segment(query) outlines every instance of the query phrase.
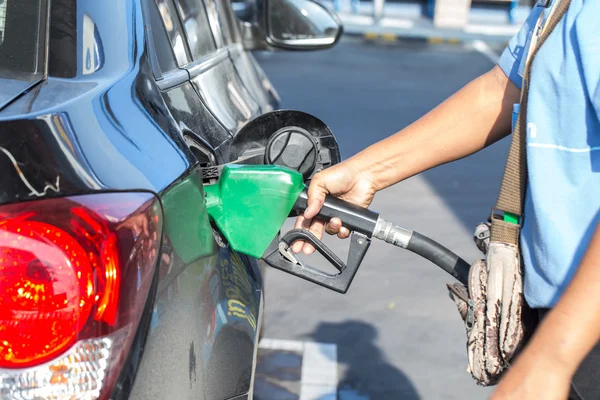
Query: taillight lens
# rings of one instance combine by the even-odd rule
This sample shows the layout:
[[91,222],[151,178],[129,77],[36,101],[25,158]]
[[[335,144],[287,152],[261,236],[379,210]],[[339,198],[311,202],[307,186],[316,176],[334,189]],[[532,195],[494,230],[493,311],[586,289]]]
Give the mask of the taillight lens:
[[105,193],[43,200],[0,206],[0,397],[20,399],[52,398],[57,399],[85,398],[94,399],[109,392],[123,366],[146,303],[154,274],[162,228],[162,213],[158,201],[151,193]]

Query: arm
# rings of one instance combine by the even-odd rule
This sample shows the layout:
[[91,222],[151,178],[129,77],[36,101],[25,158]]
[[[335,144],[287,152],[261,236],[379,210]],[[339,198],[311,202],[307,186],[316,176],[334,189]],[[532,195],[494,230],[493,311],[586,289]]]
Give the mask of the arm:
[[399,132],[371,146],[348,160],[373,177],[377,191],[431,168],[472,154],[510,134],[512,105],[519,101],[520,91],[506,76],[498,66],[474,80],[423,117]]
[[[369,205],[377,191],[431,168],[472,154],[510,134],[512,117],[512,106],[519,101],[520,91],[497,65],[489,72],[475,79],[423,117],[399,132],[369,147],[346,161],[326,169],[313,177],[308,192],[308,206],[303,216],[297,219],[296,228],[309,229],[320,238],[325,225],[322,221],[312,220],[318,213],[328,193],[364,207]],[[341,227],[341,221],[335,217],[327,224],[327,231],[343,238],[349,235],[347,229]],[[314,251],[311,245],[295,242],[294,252],[304,251],[309,254]]]

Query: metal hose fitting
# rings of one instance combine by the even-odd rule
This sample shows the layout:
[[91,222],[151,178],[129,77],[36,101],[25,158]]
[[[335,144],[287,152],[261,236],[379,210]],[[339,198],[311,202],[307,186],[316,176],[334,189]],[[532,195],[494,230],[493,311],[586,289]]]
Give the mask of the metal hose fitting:
[[372,235],[376,238],[398,247],[407,248],[412,236],[413,232],[404,228],[398,226],[379,217],[376,224],[375,228]]

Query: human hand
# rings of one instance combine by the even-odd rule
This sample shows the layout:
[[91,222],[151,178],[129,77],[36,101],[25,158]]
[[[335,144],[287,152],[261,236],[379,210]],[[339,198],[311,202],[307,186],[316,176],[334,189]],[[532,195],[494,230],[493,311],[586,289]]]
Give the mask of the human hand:
[[571,374],[562,364],[545,355],[534,353],[526,348],[502,378],[490,400],[535,400],[539,399],[550,400],[565,400],[568,398],[571,379]]
[[135,234],[137,238],[142,235],[145,237],[150,237],[149,229],[149,225],[148,216],[143,213],[131,217],[127,218],[126,220],[117,226],[117,229],[126,228],[132,230]]
[[[350,160],[348,160],[321,171],[312,178],[308,191],[308,204],[303,216],[299,216],[296,221],[295,228],[308,229],[320,239],[324,230],[330,234],[336,234],[341,238],[347,238],[350,233],[347,228],[342,227],[342,221],[338,218],[333,218],[326,224],[322,221],[314,219],[318,214],[325,200],[326,195],[332,195],[363,207],[368,207],[377,191],[377,187],[373,178]],[[312,254],[315,250],[312,245],[300,241],[293,244],[293,250],[296,254],[303,250],[305,254]]]

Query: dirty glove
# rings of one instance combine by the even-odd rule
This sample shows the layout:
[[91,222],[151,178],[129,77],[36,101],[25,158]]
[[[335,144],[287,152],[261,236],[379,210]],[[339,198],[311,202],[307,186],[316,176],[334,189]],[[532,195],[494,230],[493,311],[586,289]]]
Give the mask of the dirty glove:
[[523,294],[521,261],[518,248],[512,245],[496,242],[490,242],[490,224],[482,223],[476,229],[474,238],[478,248],[483,252],[486,257],[475,262],[470,269],[468,287],[460,283],[448,284],[449,294],[454,301],[465,324],[467,336],[468,370],[479,385],[486,386],[496,384],[516,354],[523,346],[533,327],[533,315],[524,300]]

